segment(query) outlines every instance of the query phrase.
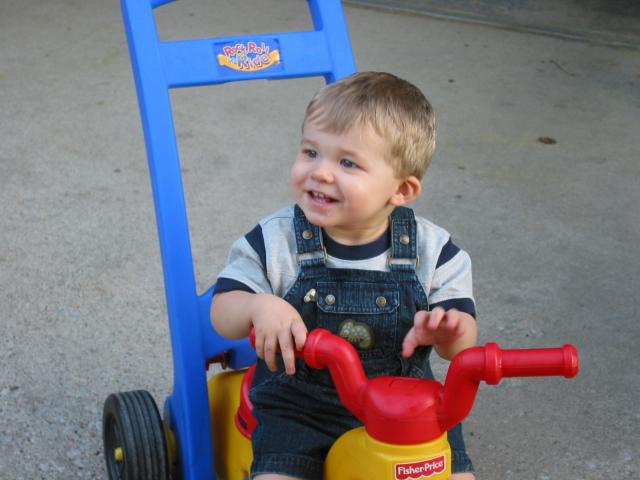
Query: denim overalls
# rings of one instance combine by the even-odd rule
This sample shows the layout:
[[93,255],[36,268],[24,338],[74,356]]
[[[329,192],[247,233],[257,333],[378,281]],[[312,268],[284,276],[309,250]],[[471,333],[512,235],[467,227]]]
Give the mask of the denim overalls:
[[[409,360],[401,356],[403,339],[413,325],[413,318],[416,311],[429,309],[427,297],[415,273],[418,259],[416,244],[416,224],[412,209],[397,207],[391,215],[391,254],[388,260],[389,271],[358,270],[327,268],[325,251],[320,228],[308,222],[301,209],[296,205],[294,222],[299,276],[283,298],[299,311],[309,331],[321,327],[346,338],[356,347],[368,378],[386,375],[434,378],[427,360],[432,347],[419,347]],[[270,372],[263,361],[259,360],[250,394],[258,424],[252,436],[254,455],[252,475],[263,473],[279,473],[307,479],[322,479],[323,461],[330,447],[340,435],[362,424],[342,406],[328,371],[310,369],[300,358],[296,362],[296,375],[286,375],[280,358],[277,373]],[[448,432],[452,448],[454,472],[471,471],[473,467],[465,451],[460,425]]]

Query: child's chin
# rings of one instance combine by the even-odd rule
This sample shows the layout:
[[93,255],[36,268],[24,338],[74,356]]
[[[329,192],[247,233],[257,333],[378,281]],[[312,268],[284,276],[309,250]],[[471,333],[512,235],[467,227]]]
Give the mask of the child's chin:
[[307,219],[313,224],[322,228],[331,227],[333,224],[329,215],[322,212],[318,212],[317,209],[304,205],[300,205]]

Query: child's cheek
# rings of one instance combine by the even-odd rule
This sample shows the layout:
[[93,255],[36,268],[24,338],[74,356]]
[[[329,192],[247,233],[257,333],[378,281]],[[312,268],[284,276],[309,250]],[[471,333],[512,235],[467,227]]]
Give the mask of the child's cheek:
[[300,182],[300,172],[299,161],[295,161],[290,171],[290,183],[295,193],[295,191],[298,186]]

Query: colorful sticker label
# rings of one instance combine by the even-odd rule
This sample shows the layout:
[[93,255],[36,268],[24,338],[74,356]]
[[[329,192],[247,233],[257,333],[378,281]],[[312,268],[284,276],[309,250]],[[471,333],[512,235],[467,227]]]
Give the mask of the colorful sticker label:
[[279,43],[276,38],[268,39],[263,39],[256,41],[248,40],[223,42],[215,44],[215,52],[217,60],[221,73],[229,75],[239,72],[255,72],[269,69],[272,71],[278,71],[282,70]]
[[374,344],[374,334],[372,329],[368,324],[355,321],[351,319],[347,319],[340,324],[338,331],[338,335],[347,340],[355,346],[363,350],[371,349]]
[[398,464],[395,465],[395,480],[416,480],[429,477],[441,473],[445,472],[446,462],[445,455],[438,457],[418,462]]

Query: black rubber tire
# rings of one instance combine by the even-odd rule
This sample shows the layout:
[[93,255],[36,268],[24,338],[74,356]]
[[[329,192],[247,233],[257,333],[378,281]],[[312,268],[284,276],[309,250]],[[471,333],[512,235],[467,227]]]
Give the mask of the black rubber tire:
[[[108,476],[109,480],[170,480],[166,441],[161,420],[158,409],[151,395],[146,391],[140,391],[114,393],[106,399],[103,410],[103,440],[105,457]],[[120,460],[116,459],[116,449],[122,454]]]

